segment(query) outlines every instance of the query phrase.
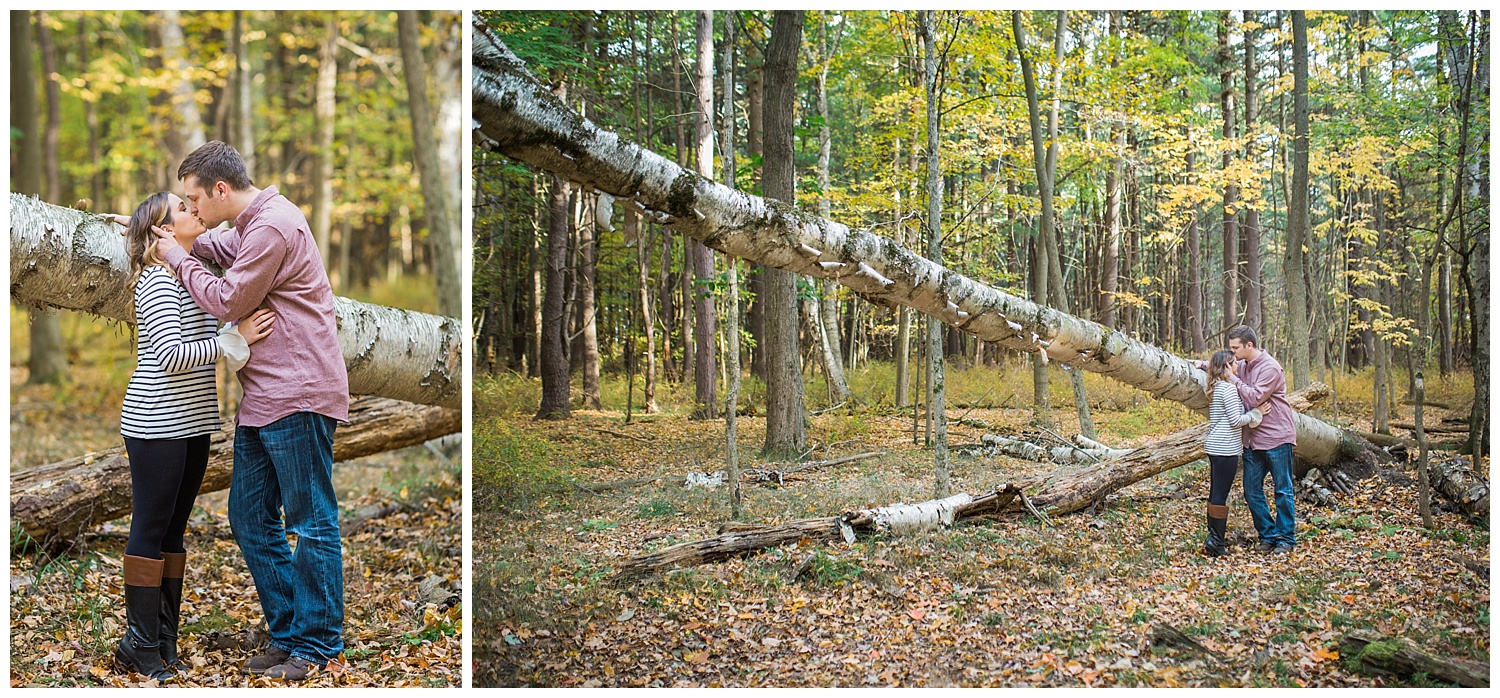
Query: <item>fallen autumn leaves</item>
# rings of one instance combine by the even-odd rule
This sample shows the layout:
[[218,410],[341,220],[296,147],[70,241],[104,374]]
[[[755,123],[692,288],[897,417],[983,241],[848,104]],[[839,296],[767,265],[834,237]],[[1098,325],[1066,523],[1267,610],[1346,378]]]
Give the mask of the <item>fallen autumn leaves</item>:
[[[372,494],[344,505],[345,588],[344,663],[330,665],[303,684],[311,686],[457,686],[461,684],[461,486],[445,474],[440,482],[398,496]],[[35,555],[19,555],[12,559],[11,620],[11,686],[138,686],[144,677],[124,675],[112,668],[110,654],[124,627],[124,611],[120,601],[119,557],[125,543],[118,529],[91,538],[90,547],[41,564]],[[189,524],[188,555],[181,647],[191,669],[173,685],[196,687],[281,685],[276,681],[241,674],[240,665],[258,652],[264,634],[250,628],[262,618],[251,581],[220,504],[210,511],[197,510]]]
[[[1093,514],[1077,514],[1049,529],[1029,517],[993,520],[905,538],[879,536],[847,544],[786,545],[761,555],[665,574],[630,588],[609,585],[613,561],[710,535],[724,515],[723,490],[684,489],[669,480],[598,496],[583,492],[539,502],[527,511],[478,511],[475,524],[476,683],[480,685],[637,686],[710,685],[793,686],[924,685],[1408,685],[1401,680],[1353,674],[1338,658],[1339,641],[1354,628],[1408,636],[1454,657],[1486,657],[1489,645],[1488,582],[1448,555],[1486,556],[1489,535],[1455,514],[1441,513],[1435,534],[1417,528],[1413,483],[1401,473],[1367,480],[1332,508],[1303,508],[1297,551],[1285,559],[1252,553],[1253,531],[1237,487],[1231,496],[1231,557],[1211,561],[1198,555],[1207,469],[1198,464],[1128,487]],[[760,520],[778,522],[905,499],[930,487],[927,456],[913,447],[900,422],[877,414],[816,416],[808,439],[828,442],[858,436],[845,452],[882,448],[893,455],[816,473],[783,488],[746,487],[747,507]],[[547,439],[554,459],[579,464],[578,476],[600,482],[648,472],[685,470],[714,458],[722,428],[670,416],[625,428],[656,445],[623,449],[588,425],[619,424],[598,413],[581,413],[569,424],[515,424],[519,438]],[[956,488],[1039,474],[1051,466],[1003,458],[958,461]],[[1156,623],[1169,623],[1224,659],[1149,642]],[[981,416],[993,423],[1018,425],[1022,410],[995,410]],[[757,443],[760,420],[746,419],[741,443]]]

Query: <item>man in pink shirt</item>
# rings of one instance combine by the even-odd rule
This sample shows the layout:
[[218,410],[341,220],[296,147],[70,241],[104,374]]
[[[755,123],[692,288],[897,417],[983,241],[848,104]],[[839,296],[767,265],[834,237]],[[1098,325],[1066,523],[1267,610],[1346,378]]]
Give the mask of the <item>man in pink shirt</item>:
[[[1231,380],[1246,409],[1258,408],[1264,417],[1258,427],[1242,426],[1244,497],[1259,536],[1258,551],[1288,554],[1295,546],[1295,515],[1293,477],[1293,451],[1296,439],[1295,412],[1286,399],[1286,381],[1283,368],[1275,358],[1260,348],[1257,334],[1249,326],[1239,325],[1228,331],[1228,347],[1239,361]],[[1265,497],[1264,484],[1267,473],[1272,477],[1276,509],[1273,519]]]
[[[162,229],[159,251],[197,304],[223,321],[238,320],[263,307],[276,313],[278,331],[259,343],[239,375],[245,394],[236,417],[235,462],[229,501],[230,524],[253,578],[271,636],[270,650],[246,663],[247,671],[296,681],[342,654],[343,586],[338,506],[331,478],[335,424],[348,419],[348,380],[338,339],[331,287],[304,214],[273,187],[256,189],[239,154],[229,145],[216,141],[200,146],[183,161],[178,172],[191,212],[211,230],[198,238],[191,251],[224,267],[224,277],[215,276]],[[295,552],[287,543],[288,531],[299,536]],[[234,228],[213,229],[228,221]]]

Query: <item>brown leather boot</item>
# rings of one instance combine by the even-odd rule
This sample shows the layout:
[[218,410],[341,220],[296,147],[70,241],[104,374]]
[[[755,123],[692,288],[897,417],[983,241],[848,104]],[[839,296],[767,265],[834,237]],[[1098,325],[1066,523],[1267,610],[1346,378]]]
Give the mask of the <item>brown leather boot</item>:
[[179,671],[185,669],[185,665],[180,661],[178,653],[178,631],[180,620],[180,610],[184,582],[186,553],[162,552],[163,568],[160,589],[161,600],[160,621],[160,654],[163,664],[169,668]]
[[124,593],[127,616],[127,630],[114,652],[114,659],[121,669],[142,674],[153,679],[166,680],[175,676],[163,663],[159,653],[161,600],[160,586],[162,578],[163,560],[126,555],[123,559]]
[[1227,554],[1226,534],[1228,510],[1227,505],[1216,505],[1208,504],[1207,509],[1207,526],[1208,530],[1205,540],[1203,550],[1204,554],[1209,557],[1219,557]]

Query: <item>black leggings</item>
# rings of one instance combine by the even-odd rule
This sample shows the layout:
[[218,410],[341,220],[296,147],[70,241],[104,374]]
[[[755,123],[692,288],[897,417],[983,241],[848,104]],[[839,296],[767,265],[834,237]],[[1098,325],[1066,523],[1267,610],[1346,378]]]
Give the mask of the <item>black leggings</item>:
[[1237,455],[1233,456],[1227,456],[1209,455],[1211,474],[1209,504],[1222,506],[1226,504],[1228,494],[1235,477],[1241,457]]
[[124,437],[132,478],[132,519],[126,554],[159,560],[162,552],[184,553],[183,536],[191,510],[204,476],[209,456],[210,435],[176,439],[139,439]]

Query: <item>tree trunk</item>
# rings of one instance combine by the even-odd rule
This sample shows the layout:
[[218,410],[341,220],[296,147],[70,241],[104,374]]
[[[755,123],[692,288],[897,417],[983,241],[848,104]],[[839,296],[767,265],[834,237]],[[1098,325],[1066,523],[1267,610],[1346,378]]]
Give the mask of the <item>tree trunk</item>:
[[578,251],[579,255],[576,273],[576,288],[579,317],[582,325],[578,345],[574,350],[579,357],[582,370],[582,394],[583,408],[591,410],[603,410],[600,392],[600,357],[598,341],[598,320],[596,290],[597,265],[596,252],[597,217],[594,210],[598,203],[599,195],[579,191],[580,206],[585,212],[577,227]]
[[[132,507],[130,466],[123,446],[15,472],[11,475],[10,506],[12,525],[19,525],[31,541],[51,550],[73,541],[83,532],[129,513]],[[362,397],[351,402],[349,423],[335,430],[334,459],[342,461],[410,446],[460,431],[462,427],[462,411],[455,407],[424,406],[376,397]],[[208,469],[199,493],[204,494],[229,488],[232,470],[234,426],[230,425],[213,435]]]
[[1308,300],[1304,282],[1305,274],[1302,248],[1310,233],[1308,154],[1309,145],[1307,29],[1305,11],[1292,11],[1293,36],[1294,110],[1293,169],[1288,216],[1288,235],[1283,272],[1288,302],[1287,312],[1292,364],[1289,385],[1295,389],[1305,386],[1310,379],[1308,344],[1302,338],[1309,337]]
[[1437,265],[1438,283],[1438,314],[1439,364],[1441,376],[1445,377],[1454,371],[1455,366],[1452,335],[1453,325],[1452,300],[1453,294],[1452,281],[1452,255],[1445,252],[1441,254],[1441,262]]
[[[1194,355],[1202,356],[1207,350],[1205,327],[1207,317],[1203,287],[1203,255],[1198,210],[1196,205],[1191,212],[1186,235],[1187,261],[1187,309],[1191,349]],[[1186,156],[1186,172],[1189,183],[1195,181],[1193,175],[1196,153],[1190,148]]]
[[[340,31],[337,11],[329,11],[323,14],[324,29],[318,57],[319,62],[315,86],[313,142],[314,162],[312,208],[313,216],[310,222],[320,258],[326,269],[330,261],[332,208],[334,204],[333,184],[334,166],[334,136],[335,132],[338,42]],[[419,66],[406,65],[409,91],[415,76],[425,81],[425,70],[418,71]],[[432,148],[424,148],[422,143],[414,143],[413,147],[419,164],[424,157],[434,154]],[[411,100],[413,130],[416,132],[420,105]],[[402,28],[401,38],[406,39],[405,25],[408,21],[414,23],[416,19],[402,20],[398,12],[398,24]],[[460,314],[444,309],[445,314]],[[403,40],[403,52],[407,49]]]
[[[935,12],[931,10],[920,11],[921,34],[924,51],[924,84],[927,108],[926,119],[927,150],[926,207],[927,258],[941,266],[943,246],[941,221],[943,186],[939,139],[940,123],[940,103]],[[929,383],[930,407],[933,425],[934,479],[934,498],[947,498],[951,493],[948,453],[945,387],[945,358],[943,348],[943,332],[948,328],[936,322],[928,324]]]
[[253,179],[255,172],[255,147],[251,82],[252,68],[249,56],[248,41],[245,36],[244,27],[245,22],[244,11],[237,10],[233,12],[231,41],[235,58],[235,64],[232,74],[233,78],[235,111],[233,120],[235,145],[245,163],[247,172]]
[[[1114,149],[1112,164],[1106,172],[1105,187],[1105,204],[1103,225],[1106,237],[1103,247],[1103,267],[1099,294],[1100,324],[1112,328],[1117,327],[1117,300],[1115,296],[1118,290],[1120,239],[1120,186],[1123,175],[1125,132],[1119,125],[1112,125]],[[1120,35],[1121,11],[1111,9],[1108,15],[1108,28],[1110,37],[1117,39]],[[1117,70],[1119,65],[1118,55],[1111,55],[1110,70]],[[1197,264],[1198,257],[1197,252],[1190,252],[1190,258]]]
[[535,419],[567,419],[570,415],[570,379],[568,361],[563,349],[567,324],[564,294],[564,281],[568,243],[570,184],[567,179],[554,174],[551,186],[545,297],[543,303],[542,337],[540,367],[543,388],[541,401]]
[[[586,122],[555,99],[488,30],[476,25],[473,80],[474,115],[484,134],[502,154],[623,197],[631,197],[663,224],[688,234],[725,253],[811,276],[834,279],[872,302],[887,306],[906,305],[982,339],[1020,352],[1045,352],[1049,359],[1101,374],[1202,412],[1208,407],[1204,376],[1192,363],[1124,334],[1000,291],[920,257],[893,240],[810,215],[785,204],[730,189],[718,183],[698,178],[662,157]],[[1297,416],[1297,456],[1314,465],[1329,465],[1374,447],[1313,417]],[[566,155],[556,145],[567,144]]]
[[[1241,324],[1241,315],[1237,304],[1240,273],[1238,255],[1239,241],[1235,211],[1238,189],[1227,177],[1233,163],[1230,141],[1234,138],[1233,56],[1229,43],[1230,10],[1220,10],[1218,17],[1218,58],[1220,69],[1220,92],[1223,127],[1222,135],[1225,141],[1223,146],[1222,165],[1226,178],[1223,191],[1222,239],[1224,288],[1223,293],[1224,327],[1228,328]],[[1258,332],[1264,334],[1263,328],[1256,328]]]
[[[18,132],[17,156],[13,161],[12,180],[15,191],[36,196],[43,196],[44,179],[43,170],[44,152],[38,119],[36,73],[33,58],[32,25],[29,11],[11,11],[10,16],[12,102],[11,107],[11,122],[13,130]],[[56,313],[41,309],[27,311],[30,321],[28,371],[27,384],[60,384],[67,374],[68,364],[59,319]],[[50,104],[55,86],[49,79],[48,95]]]
[[[895,353],[895,404],[899,409],[911,405],[910,391],[911,319],[910,309],[903,305],[899,307],[896,320]],[[901,187],[899,184],[893,187],[892,195],[894,203],[893,217],[896,221],[895,226],[897,241],[903,244],[908,244],[910,240],[906,233]],[[901,156],[902,152],[901,139],[897,137],[894,144],[892,168],[892,182],[900,182]],[[853,321],[851,316],[849,333],[851,356],[853,347]],[[853,364],[852,360],[847,364],[852,368]]]
[[[1012,29],[1022,70],[1026,94],[1034,165],[1042,207],[1041,228],[1031,244],[1031,294],[1038,305],[1046,306],[1050,286],[1048,280],[1051,266],[1048,262],[1047,235],[1045,231],[1051,225],[1050,190],[1046,175],[1046,158],[1043,152],[1038,100],[1031,62],[1025,48],[1025,34],[1020,10],[1012,10]],[[1032,358],[1034,411],[1032,421],[1039,426],[1050,428],[1053,423],[1049,377],[1047,371],[1047,356],[1038,351]]]
[[[699,241],[688,238],[688,250],[692,258],[697,280],[694,285],[695,375],[696,417],[716,419],[718,406],[717,388],[718,370],[716,353],[715,302],[712,286],[715,276],[715,262],[711,250]],[[699,10],[696,14],[697,66],[697,105],[696,134],[697,174],[710,180],[716,176],[713,165],[714,145],[714,113],[712,11]]]
[[646,343],[646,351],[643,394],[643,410],[649,414],[659,413],[660,409],[656,400],[657,374],[655,346],[655,317],[650,300],[651,296],[648,272],[649,252],[650,248],[637,211],[626,205],[624,213],[624,234],[627,239],[634,239],[637,250],[638,296]]
[[[819,216],[829,218],[831,210],[830,178],[831,142],[831,118],[828,105],[827,78],[832,58],[837,49],[842,34],[843,24],[838,27],[839,34],[830,46],[828,35],[829,23],[826,18],[820,24],[820,64],[815,83],[817,109],[821,122],[818,135],[818,157],[816,166],[820,192],[818,203]],[[843,353],[840,338],[835,284],[825,279],[819,286],[819,297],[817,323],[820,334],[818,338],[822,345],[824,369],[836,400],[840,402],[848,401],[852,396],[846,378],[842,359]]]
[[[764,187],[764,97],[763,62],[757,66],[755,42],[750,41],[750,63],[747,67],[747,83],[746,87],[747,107],[746,113],[747,123],[746,145],[748,154],[753,162],[756,157],[761,158],[761,166],[752,166],[752,179]],[[746,279],[751,298],[747,304],[747,326],[754,345],[750,351],[751,361],[750,369],[752,374],[762,379],[767,380],[766,348],[765,283],[764,268],[750,259]]]
[[158,15],[158,28],[163,72],[172,77],[168,95],[172,125],[166,129],[167,143],[167,153],[161,166],[175,176],[175,163],[179,163],[190,152],[206,142],[202,120],[194,94],[196,90],[190,77],[191,72],[187,60],[184,39],[180,24],[180,13],[176,10],[159,10]]
[[[737,409],[741,378],[738,276],[739,259],[728,257],[726,270],[727,300],[726,353],[725,359],[727,376],[725,410],[725,442],[726,468],[730,484],[731,520],[739,520],[742,515],[742,485],[739,474],[737,447]],[[736,188],[734,93],[734,69],[736,12],[731,11],[724,15],[724,48],[723,129],[723,181],[731,189]]]
[[[763,270],[766,326],[767,414],[766,435],[762,454],[766,457],[800,453],[805,444],[803,387],[798,335],[798,312],[795,273],[779,266],[769,265]],[[764,191],[767,198],[776,201],[772,205],[795,211],[795,182],[793,112],[796,96],[796,63],[802,42],[803,15],[802,11],[776,11],[764,71],[765,80]]]
[[[18,194],[11,194],[11,297],[17,303],[84,311],[105,318],[130,322],[133,295],[127,285],[129,275],[119,226],[105,224],[92,214],[55,206]],[[458,408],[462,401],[461,328],[459,320],[336,298],[334,304],[351,393],[374,395],[423,404]]]
[[427,88],[428,68],[421,44],[421,27],[416,10],[397,11],[398,35],[408,96],[407,104],[412,126],[414,158],[417,166],[428,233],[434,262],[433,269],[436,285],[439,313],[448,316],[462,315],[462,269],[461,258],[462,242],[455,201],[450,200],[451,184],[444,173],[439,139]]
[[[1260,251],[1260,221],[1259,204],[1246,206],[1244,223],[1240,232],[1245,254],[1242,287],[1245,311],[1245,324],[1264,332],[1262,304],[1262,265]],[[1245,156],[1252,172],[1256,172],[1257,155],[1255,145],[1257,111],[1255,45],[1257,33],[1252,24],[1256,21],[1256,13],[1252,10],[1244,10],[1244,18],[1247,26],[1243,34],[1243,43],[1245,54],[1245,118],[1243,131],[1245,138]]]

